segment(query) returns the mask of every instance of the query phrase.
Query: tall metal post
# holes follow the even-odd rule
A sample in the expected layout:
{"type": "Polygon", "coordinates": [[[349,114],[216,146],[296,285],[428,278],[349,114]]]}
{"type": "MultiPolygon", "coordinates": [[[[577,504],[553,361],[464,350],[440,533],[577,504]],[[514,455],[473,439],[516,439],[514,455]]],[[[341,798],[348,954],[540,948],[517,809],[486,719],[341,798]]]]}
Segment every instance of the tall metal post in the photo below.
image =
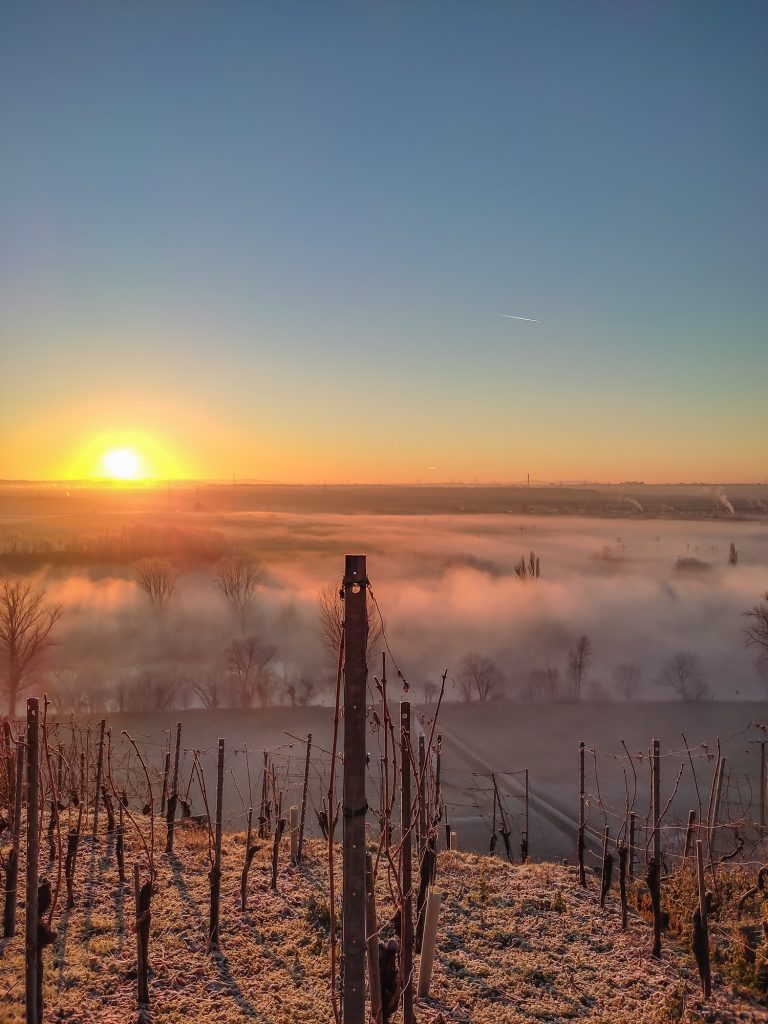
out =
{"type": "Polygon", "coordinates": [[[344,1024],[365,1024],[366,898],[365,875],[365,824],[367,808],[365,772],[366,766],[365,732],[367,665],[367,611],[366,596],[367,586],[366,557],[362,555],[347,555],[343,583],[344,608],[344,737],[343,840],[343,977],[342,1010],[344,1024]]]}

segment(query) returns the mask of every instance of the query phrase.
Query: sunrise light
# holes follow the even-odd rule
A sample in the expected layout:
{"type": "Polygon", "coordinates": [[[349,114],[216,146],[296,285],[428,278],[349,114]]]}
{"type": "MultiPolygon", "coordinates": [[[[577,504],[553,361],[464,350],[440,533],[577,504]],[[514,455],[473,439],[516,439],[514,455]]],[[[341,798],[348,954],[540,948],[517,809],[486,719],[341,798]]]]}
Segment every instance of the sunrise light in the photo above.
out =
{"type": "Polygon", "coordinates": [[[141,475],[141,460],[135,451],[129,448],[120,448],[110,450],[103,455],[102,464],[106,475],[117,480],[138,480],[141,475]]]}

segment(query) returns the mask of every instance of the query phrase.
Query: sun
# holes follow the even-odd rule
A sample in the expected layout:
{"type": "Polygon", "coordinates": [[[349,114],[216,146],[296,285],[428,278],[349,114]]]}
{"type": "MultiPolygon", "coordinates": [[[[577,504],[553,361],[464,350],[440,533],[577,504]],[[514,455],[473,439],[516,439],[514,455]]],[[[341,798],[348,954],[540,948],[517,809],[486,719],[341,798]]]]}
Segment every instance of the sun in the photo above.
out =
{"type": "Polygon", "coordinates": [[[130,481],[139,479],[141,472],[141,460],[135,451],[130,448],[116,448],[108,451],[102,456],[102,466],[108,476],[117,480],[130,481]]]}

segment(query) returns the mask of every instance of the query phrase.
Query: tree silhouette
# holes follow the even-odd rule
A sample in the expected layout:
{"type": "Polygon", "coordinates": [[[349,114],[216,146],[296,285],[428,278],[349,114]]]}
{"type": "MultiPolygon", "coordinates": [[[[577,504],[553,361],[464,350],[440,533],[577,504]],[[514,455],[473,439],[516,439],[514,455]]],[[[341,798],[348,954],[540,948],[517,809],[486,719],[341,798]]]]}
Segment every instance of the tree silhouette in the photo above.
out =
{"type": "Polygon", "coordinates": [[[690,652],[684,651],[673,655],[665,664],[659,681],[659,685],[670,688],[675,691],[682,700],[690,702],[697,702],[702,700],[707,696],[709,689],[705,681],[698,657],[690,652]]]}
{"type": "Polygon", "coordinates": [[[768,676],[768,590],[763,595],[764,600],[747,611],[743,614],[750,620],[749,626],[744,631],[745,644],[749,647],[757,647],[758,651],[757,658],[757,668],[759,674],[768,676]]]}
{"type": "Polygon", "coordinates": [[[614,676],[618,688],[623,697],[628,700],[633,700],[637,693],[641,682],[641,674],[639,668],[632,663],[624,662],[615,667],[614,676]]]}
{"type": "Polygon", "coordinates": [[[264,582],[265,574],[262,568],[237,556],[223,558],[219,561],[214,579],[216,584],[232,610],[242,631],[245,630],[256,590],[264,582]]]}
{"type": "Polygon", "coordinates": [[[502,673],[493,661],[482,655],[472,652],[464,656],[459,667],[458,680],[464,702],[469,702],[476,699],[482,702],[488,701],[500,693],[503,681],[502,673]]]}
{"type": "Polygon", "coordinates": [[[137,581],[149,598],[154,610],[158,615],[162,614],[170,602],[176,589],[177,575],[175,570],[167,560],[156,558],[141,559],[136,565],[137,575],[137,581]]]}
{"type": "Polygon", "coordinates": [[[581,698],[587,670],[594,657],[594,651],[590,638],[586,635],[581,635],[573,648],[568,653],[568,669],[574,698],[578,700],[581,698]]]}
{"type": "Polygon", "coordinates": [[[263,644],[257,636],[252,635],[245,638],[239,638],[232,641],[226,652],[226,664],[232,676],[234,685],[233,690],[234,704],[238,707],[251,707],[256,698],[261,706],[268,706],[274,680],[267,668],[277,652],[273,646],[263,644]]]}
{"type": "Polygon", "coordinates": [[[27,675],[35,663],[45,651],[56,643],[51,635],[53,628],[63,613],[63,606],[59,604],[45,604],[45,590],[36,590],[29,581],[16,578],[4,578],[0,583],[0,649],[7,664],[8,714],[11,718],[15,717],[18,692],[24,688],[27,675]]]}

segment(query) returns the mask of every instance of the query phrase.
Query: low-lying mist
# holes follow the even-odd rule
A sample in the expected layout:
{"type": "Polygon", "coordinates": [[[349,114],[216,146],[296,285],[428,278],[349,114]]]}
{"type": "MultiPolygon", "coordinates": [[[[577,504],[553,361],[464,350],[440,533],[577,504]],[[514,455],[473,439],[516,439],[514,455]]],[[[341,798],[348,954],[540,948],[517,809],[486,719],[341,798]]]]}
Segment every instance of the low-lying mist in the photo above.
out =
{"type": "MultiPolygon", "coordinates": [[[[581,694],[590,699],[623,699],[618,666],[635,666],[634,699],[675,698],[665,666],[678,652],[693,654],[702,684],[695,695],[729,699],[764,698],[764,682],[744,641],[744,612],[758,601],[768,582],[768,532],[761,523],[563,519],[502,516],[430,517],[240,514],[187,516],[188,529],[212,531],[225,549],[261,565],[265,576],[241,625],[214,582],[216,562],[176,563],[177,588],[164,610],[156,611],[139,585],[134,564],[94,564],[71,571],[51,564],[34,572],[35,582],[64,607],[55,645],[36,669],[35,687],[58,693],[60,706],[126,708],[233,703],[232,642],[255,636],[251,651],[262,685],[250,696],[254,703],[328,702],[336,661],[320,637],[318,594],[324,585],[339,586],[345,552],[366,552],[376,621],[381,610],[391,653],[419,699],[448,669],[447,699],[461,699],[468,653],[493,662],[491,695],[532,700],[574,696],[568,656],[581,636],[589,637],[591,652],[584,669],[581,694]],[[527,575],[530,551],[538,558],[540,576],[527,575]],[[731,542],[737,551],[736,565],[728,561],[731,542]],[[518,575],[522,557],[527,561],[524,579],[518,575]]],[[[377,643],[371,670],[378,674],[381,642],[377,643]]]]}

